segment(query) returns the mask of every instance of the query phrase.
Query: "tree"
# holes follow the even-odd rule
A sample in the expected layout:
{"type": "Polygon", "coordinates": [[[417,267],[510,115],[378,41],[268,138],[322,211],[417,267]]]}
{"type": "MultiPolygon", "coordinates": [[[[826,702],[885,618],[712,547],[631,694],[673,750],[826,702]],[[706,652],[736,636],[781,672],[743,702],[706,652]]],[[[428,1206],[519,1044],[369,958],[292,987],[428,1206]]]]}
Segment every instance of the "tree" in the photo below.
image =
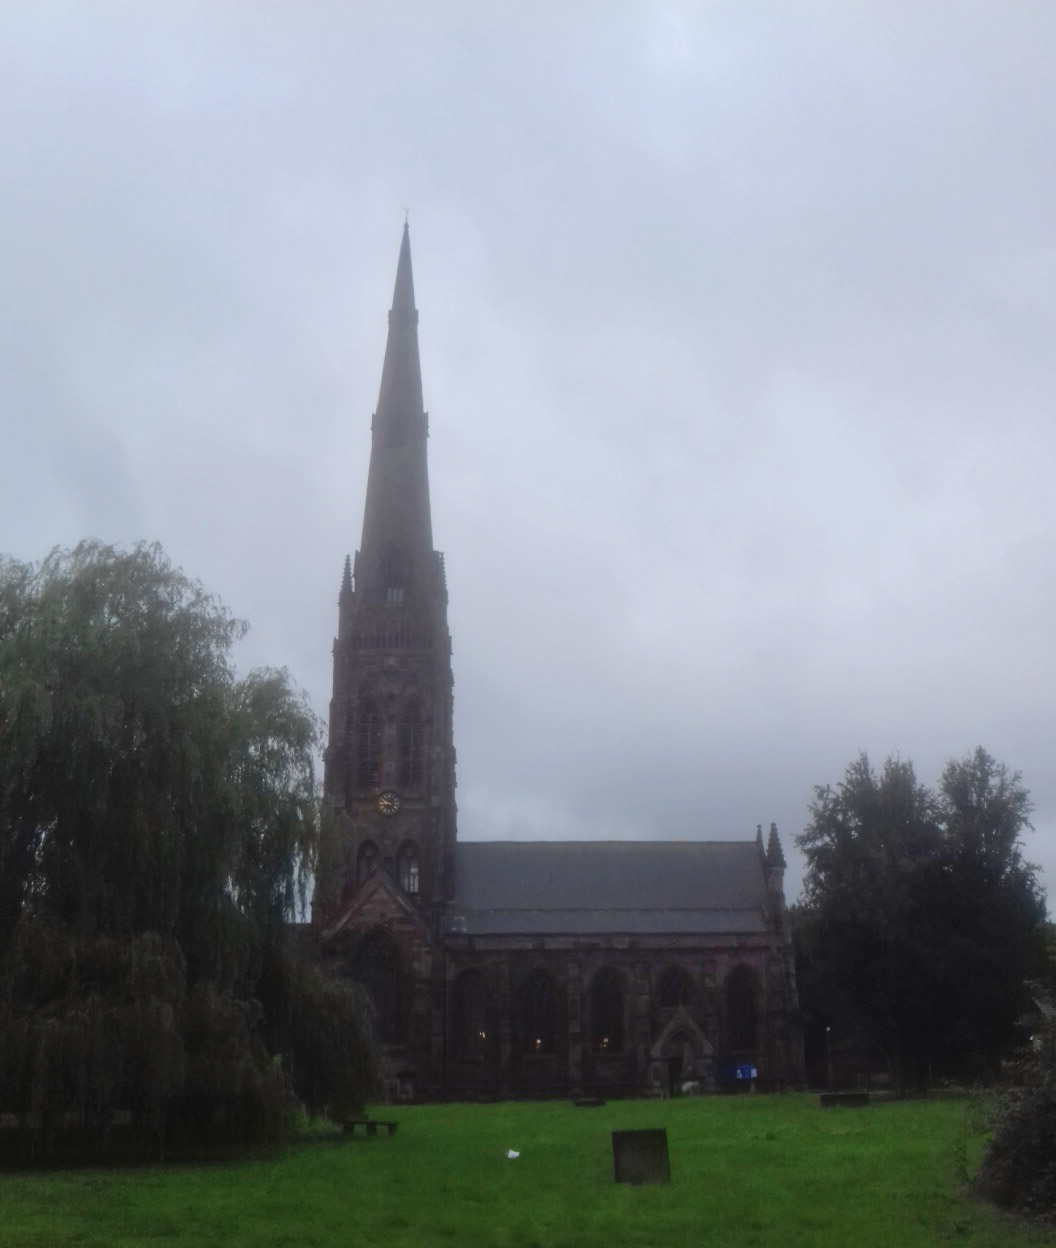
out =
{"type": "Polygon", "coordinates": [[[22,1113],[41,1149],[55,1125],[71,1115],[104,1138],[115,1110],[130,1110],[143,1133],[200,1135],[222,1120],[242,1138],[277,1132],[296,1092],[310,1087],[312,1108],[354,1102],[369,1091],[377,1073],[361,996],[352,989],[323,987],[291,947],[288,921],[303,901],[317,851],[318,815],[313,769],[318,723],[283,671],[263,670],[238,678],[230,651],[246,627],[168,561],[158,546],[140,545],[126,553],[89,541],[70,551],[55,551],[39,565],[0,561],[0,1109],[22,1113]],[[348,1040],[328,1083],[311,1023],[313,1010],[329,1019],[339,1014],[348,1040]]]}
{"type": "Polygon", "coordinates": [[[939,785],[939,810],[943,831],[941,888],[934,903],[947,949],[944,971],[951,995],[948,1037],[950,1050],[961,1066],[987,1074],[997,1070],[1001,1058],[1020,1039],[1018,1023],[1030,1000],[1025,982],[1040,973],[1045,963],[1045,901],[1034,867],[1023,859],[1021,834],[1030,827],[1031,802],[1019,773],[1012,773],[979,747],[970,757],[948,763],[939,785]]]}
{"type": "Polygon", "coordinates": [[[807,860],[804,901],[795,918],[805,974],[801,987],[805,1006],[839,1031],[863,1037],[883,1055],[898,1082],[925,1080],[936,1072],[978,1075],[994,1072],[1001,1055],[1015,1039],[1015,1023],[1023,1003],[1024,982],[1033,967],[1044,906],[1034,869],[1021,858],[1020,837],[1029,824],[1030,800],[1020,780],[979,748],[970,758],[948,764],[937,794],[918,783],[911,763],[889,759],[878,776],[864,754],[851,764],[841,785],[816,789],[810,823],[798,840],[807,860]]]}
{"type": "Polygon", "coordinates": [[[846,1028],[861,1030],[879,1048],[899,1082],[926,1067],[937,977],[928,955],[930,924],[924,892],[941,841],[934,798],[917,780],[911,763],[889,759],[878,776],[863,753],[850,767],[838,787],[818,786],[811,809],[811,824],[797,840],[806,857],[805,902],[798,917],[797,930],[810,946],[814,991],[804,1002],[831,1020],[842,1019],[846,1028]]]}

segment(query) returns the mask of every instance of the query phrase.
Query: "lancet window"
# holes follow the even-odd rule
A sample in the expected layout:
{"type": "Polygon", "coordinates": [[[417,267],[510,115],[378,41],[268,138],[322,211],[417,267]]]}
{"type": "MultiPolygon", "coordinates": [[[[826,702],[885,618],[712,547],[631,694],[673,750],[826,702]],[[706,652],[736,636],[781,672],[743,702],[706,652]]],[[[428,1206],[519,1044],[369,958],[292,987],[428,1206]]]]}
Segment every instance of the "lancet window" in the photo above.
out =
{"type": "Polygon", "coordinates": [[[409,842],[401,847],[398,857],[398,877],[400,886],[407,894],[416,895],[420,892],[420,872],[418,855],[415,846],[409,842]]]}
{"type": "Polygon", "coordinates": [[[488,993],[482,977],[478,972],[470,970],[460,974],[453,986],[452,1005],[453,1046],[457,1056],[467,1058],[477,1058],[491,1055],[494,1051],[496,1037],[488,993]]]}
{"type": "Polygon", "coordinates": [[[361,881],[367,878],[376,868],[378,864],[378,847],[371,841],[364,841],[358,850],[356,875],[357,880],[361,881]]]}
{"type": "Polygon", "coordinates": [[[531,973],[522,985],[520,995],[522,1040],[525,1051],[531,1053],[554,1053],[557,1046],[558,1014],[557,995],[553,981],[545,971],[539,969],[531,973]]]}
{"type": "Polygon", "coordinates": [[[415,700],[410,700],[404,709],[399,728],[399,774],[401,787],[415,787],[421,785],[423,776],[423,726],[420,704],[415,700]]]}
{"type": "Polygon", "coordinates": [[[373,701],[367,700],[361,704],[357,738],[357,754],[358,758],[357,781],[360,788],[375,788],[381,784],[382,723],[378,709],[373,701]]]}

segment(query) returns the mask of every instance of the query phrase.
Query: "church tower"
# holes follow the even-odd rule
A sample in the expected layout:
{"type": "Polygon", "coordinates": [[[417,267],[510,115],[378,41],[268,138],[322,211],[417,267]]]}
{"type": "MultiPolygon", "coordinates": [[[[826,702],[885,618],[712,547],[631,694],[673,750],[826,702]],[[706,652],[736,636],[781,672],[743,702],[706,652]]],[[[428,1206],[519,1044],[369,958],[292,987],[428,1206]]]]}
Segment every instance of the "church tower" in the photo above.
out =
{"type": "Polygon", "coordinates": [[[381,871],[436,939],[444,901],[453,893],[456,826],[451,651],[443,554],[433,549],[427,463],[428,414],[424,411],[409,237],[406,224],[400,249],[378,403],[372,422],[372,440],[361,541],[353,562],[346,557],[341,584],[323,793],[333,840],[317,880],[313,919],[324,927],[338,915],[359,884],[381,871]]]}

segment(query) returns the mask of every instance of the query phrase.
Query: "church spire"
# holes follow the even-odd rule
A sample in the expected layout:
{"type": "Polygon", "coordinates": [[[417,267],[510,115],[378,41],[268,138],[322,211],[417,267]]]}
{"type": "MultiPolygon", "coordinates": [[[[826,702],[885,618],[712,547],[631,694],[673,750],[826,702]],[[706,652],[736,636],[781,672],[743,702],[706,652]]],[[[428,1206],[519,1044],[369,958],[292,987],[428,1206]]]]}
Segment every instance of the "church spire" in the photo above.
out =
{"type": "Polygon", "coordinates": [[[372,425],[372,443],[361,544],[355,570],[357,591],[362,585],[369,597],[384,599],[392,591],[409,597],[429,586],[435,577],[426,450],[427,416],[424,411],[409,233],[405,223],[400,248],[378,403],[372,425]]]}
{"type": "Polygon", "coordinates": [[[412,318],[416,327],[417,321],[417,313],[415,309],[412,271],[409,238],[409,225],[405,221],[398,261],[392,309],[390,313],[390,324],[395,314],[404,318],[412,318]]]}
{"type": "Polygon", "coordinates": [[[433,549],[426,450],[427,420],[423,405],[409,233],[405,225],[400,246],[378,402],[374,417],[361,542],[352,562],[344,565],[338,602],[338,627],[333,650],[333,683],[324,771],[324,800],[336,817],[332,859],[317,869],[313,921],[329,924],[375,868],[423,918],[424,930],[439,931],[439,917],[454,888],[456,821],[451,649],[442,554],[433,549]]]}

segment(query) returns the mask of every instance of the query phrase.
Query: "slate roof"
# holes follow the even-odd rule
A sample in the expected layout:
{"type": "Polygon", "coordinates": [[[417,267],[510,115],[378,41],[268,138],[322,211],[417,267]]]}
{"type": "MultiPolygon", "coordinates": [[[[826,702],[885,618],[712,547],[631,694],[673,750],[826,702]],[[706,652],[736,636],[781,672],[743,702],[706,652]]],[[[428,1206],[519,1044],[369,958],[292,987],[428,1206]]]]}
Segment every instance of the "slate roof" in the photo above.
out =
{"type": "Polygon", "coordinates": [[[767,895],[759,851],[755,842],[555,842],[461,842],[456,847],[457,898],[448,906],[447,928],[451,933],[478,935],[686,934],[691,933],[742,934],[766,931],[767,895]]]}

